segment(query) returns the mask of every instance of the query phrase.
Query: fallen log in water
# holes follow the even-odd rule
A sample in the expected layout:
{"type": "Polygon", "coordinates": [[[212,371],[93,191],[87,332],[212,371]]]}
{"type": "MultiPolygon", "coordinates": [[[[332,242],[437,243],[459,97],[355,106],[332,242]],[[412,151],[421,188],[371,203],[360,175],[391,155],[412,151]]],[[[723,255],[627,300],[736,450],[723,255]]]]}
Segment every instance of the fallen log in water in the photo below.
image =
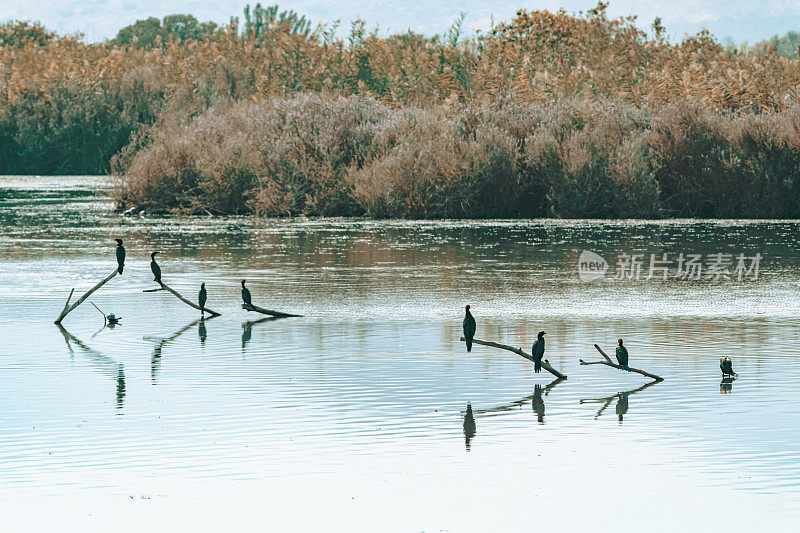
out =
{"type": "Polygon", "coordinates": [[[298,317],[302,317],[304,315],[286,313],[262,308],[253,304],[249,304],[243,303],[242,308],[249,312],[256,312],[278,318],[298,317]]]}
{"type": "Polygon", "coordinates": [[[200,305],[189,300],[173,289],[161,281],[161,288],[143,290],[143,292],[155,292],[165,290],[171,293],[175,296],[181,301],[194,308],[201,311],[201,313],[208,312],[212,317],[221,316],[221,313],[212,310],[206,307],[201,307],[200,305]]]}
{"type": "MultiPolygon", "coordinates": [[[[625,371],[626,369],[622,366],[613,362],[609,356],[603,352],[603,351],[596,343],[594,346],[605,359],[602,361],[594,361],[590,362],[580,359],[580,365],[590,365],[601,364],[625,371]]],[[[634,368],[629,366],[627,371],[637,373],[653,379],[658,382],[663,381],[664,378],[646,371],[634,368]]]]}
{"type": "Polygon", "coordinates": [[[118,270],[116,268],[113,272],[90,289],[74,303],[70,307],[70,301],[74,293],[74,287],[71,291],[62,311],[54,322],[56,325],[60,324],[67,315],[82,303],[92,294],[118,274],[118,270]]]}
{"type": "MultiPolygon", "coordinates": [[[[511,346],[489,341],[482,340],[473,338],[473,343],[507,350],[517,354],[533,362],[534,358],[529,354],[525,352],[520,348],[515,348],[511,346]]],[[[550,365],[548,360],[544,359],[542,362],[542,367],[556,377],[562,379],[567,379],[567,376],[560,372],[550,365]]],[[[465,342],[465,338],[461,336],[460,340],[465,342]]]]}

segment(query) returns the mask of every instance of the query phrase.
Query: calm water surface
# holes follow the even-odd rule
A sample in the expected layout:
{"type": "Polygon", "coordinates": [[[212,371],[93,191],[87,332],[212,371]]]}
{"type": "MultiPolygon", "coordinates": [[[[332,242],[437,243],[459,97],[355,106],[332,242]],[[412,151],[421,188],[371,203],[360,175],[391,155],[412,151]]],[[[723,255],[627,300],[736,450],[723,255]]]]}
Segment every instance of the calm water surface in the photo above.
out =
{"type": "Polygon", "coordinates": [[[614,531],[697,529],[796,531],[800,520],[800,225],[795,222],[711,221],[529,221],[429,222],[122,217],[97,187],[107,185],[103,178],[0,178],[0,521],[4,530],[113,531],[301,528],[452,531],[545,527],[614,531]],[[650,254],[763,254],[757,280],[644,281],[650,254]],[[570,377],[559,383],[513,353],[477,346],[468,354],[459,340],[464,303],[472,303],[480,337],[529,349],[537,331],[547,330],[547,359],[570,377]],[[87,302],[65,318],[62,331],[52,324],[72,287],[82,293],[114,269],[113,237],[123,237],[129,254],[125,272],[89,298],[101,309],[123,316],[120,326],[104,329],[101,315],[87,302]],[[223,315],[200,323],[198,313],[165,292],[142,293],[153,285],[148,256],[157,249],[165,282],[194,299],[201,282],[208,284],[209,306],[223,315]],[[611,349],[619,336],[626,338],[632,365],[665,376],[662,384],[603,366],[579,366],[579,359],[597,360],[594,342],[611,349]],[[247,277],[256,304],[306,315],[302,318],[262,321],[241,309],[238,281],[247,277]],[[577,275],[577,259],[582,250],[596,251],[612,264],[606,279],[584,284],[577,275]],[[645,270],[640,281],[613,279],[618,254],[643,253],[645,270]],[[720,356],[731,355],[740,379],[723,385],[718,367],[720,356]],[[464,412],[470,402],[475,412],[475,435],[465,437],[464,412]]]}

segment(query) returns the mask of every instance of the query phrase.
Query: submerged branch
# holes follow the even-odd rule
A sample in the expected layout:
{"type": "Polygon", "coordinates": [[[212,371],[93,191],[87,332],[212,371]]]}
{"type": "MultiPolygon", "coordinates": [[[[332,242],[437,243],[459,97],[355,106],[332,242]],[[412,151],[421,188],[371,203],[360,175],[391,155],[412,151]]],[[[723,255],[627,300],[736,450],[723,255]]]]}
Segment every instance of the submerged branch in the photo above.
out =
{"type": "MultiPolygon", "coordinates": [[[[507,350],[517,354],[533,362],[535,358],[525,352],[520,348],[515,348],[511,346],[499,343],[477,339],[473,338],[473,343],[507,350]]],[[[550,365],[548,360],[544,359],[541,364],[543,368],[558,378],[563,379],[567,379],[566,375],[560,372],[550,365]]],[[[461,337],[461,341],[465,341],[465,337],[461,337]]]]}
{"type": "Polygon", "coordinates": [[[118,274],[118,270],[116,268],[113,272],[90,289],[74,303],[70,307],[70,301],[74,293],[74,287],[71,291],[62,311],[54,322],[55,324],[59,325],[67,315],[82,303],[92,294],[118,274]]]}
{"type": "MultiPolygon", "coordinates": [[[[600,361],[585,361],[580,358],[580,365],[590,365],[601,364],[625,371],[626,369],[622,366],[613,362],[608,355],[604,353],[602,349],[595,343],[595,347],[606,360],[600,361]]],[[[637,373],[653,379],[657,382],[663,381],[664,378],[643,370],[634,368],[629,366],[627,371],[637,373]]]]}

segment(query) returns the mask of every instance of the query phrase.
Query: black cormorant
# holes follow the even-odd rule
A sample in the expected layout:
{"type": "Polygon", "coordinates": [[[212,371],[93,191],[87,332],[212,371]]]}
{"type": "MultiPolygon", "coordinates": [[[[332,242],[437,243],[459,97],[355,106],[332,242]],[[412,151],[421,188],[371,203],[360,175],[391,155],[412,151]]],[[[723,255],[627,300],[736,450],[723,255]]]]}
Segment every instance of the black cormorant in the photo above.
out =
{"type": "Polygon", "coordinates": [[[733,371],[732,366],[732,360],[728,356],[720,358],[720,368],[722,372],[724,379],[727,375],[732,376],[737,376],[733,371]]]}
{"type": "Polygon", "coordinates": [[[250,291],[245,286],[246,279],[241,281],[242,289],[241,293],[243,301],[243,302],[249,306],[252,306],[251,295],[250,291]]]}
{"type": "Polygon", "coordinates": [[[537,336],[537,339],[534,343],[532,347],[532,354],[534,361],[534,371],[537,373],[541,372],[543,355],[545,350],[545,344],[544,335],[547,334],[543,331],[540,331],[537,336]]]}
{"type": "Polygon", "coordinates": [[[155,255],[159,253],[158,251],[151,252],[151,262],[150,264],[151,270],[154,276],[154,280],[160,284],[161,284],[161,269],[155,260],[155,255]]]}
{"type": "Polygon", "coordinates": [[[463,321],[463,331],[466,343],[467,351],[470,352],[472,347],[473,341],[474,336],[476,331],[476,322],[474,318],[470,312],[470,305],[466,305],[465,310],[465,317],[463,321]]]}
{"type": "Polygon", "coordinates": [[[201,283],[201,286],[198,297],[199,304],[201,308],[201,316],[204,312],[205,306],[207,299],[207,292],[205,287],[205,283],[201,283]]]}
{"type": "Polygon", "coordinates": [[[616,357],[619,365],[628,371],[630,370],[628,364],[629,357],[627,349],[623,345],[623,339],[618,339],[618,346],[616,349],[616,357]]]}
{"type": "Polygon", "coordinates": [[[118,238],[114,240],[117,242],[116,253],[116,257],[118,264],[118,273],[122,275],[123,271],[126,253],[123,243],[122,239],[118,238]]]}

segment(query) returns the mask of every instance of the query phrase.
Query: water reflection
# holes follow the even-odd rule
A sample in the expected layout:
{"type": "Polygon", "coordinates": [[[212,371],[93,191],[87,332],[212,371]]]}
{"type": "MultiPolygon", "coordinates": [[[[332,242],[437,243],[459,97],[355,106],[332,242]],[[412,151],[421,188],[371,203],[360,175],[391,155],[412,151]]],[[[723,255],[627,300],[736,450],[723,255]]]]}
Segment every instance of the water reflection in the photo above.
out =
{"type": "Polygon", "coordinates": [[[476,424],[471,404],[468,403],[465,416],[463,422],[463,430],[465,439],[465,443],[466,451],[469,452],[471,448],[470,441],[475,436],[476,432],[476,424]]]}
{"type": "Polygon", "coordinates": [[[116,392],[116,404],[118,409],[122,409],[124,404],[125,392],[125,381],[124,366],[120,363],[96,350],[89,347],[69,332],[60,324],[56,324],[56,326],[64,338],[67,347],[70,354],[74,355],[73,345],[75,345],[86,358],[86,359],[96,371],[116,381],[117,385],[116,392]]]}
{"type": "Polygon", "coordinates": [[[276,320],[280,317],[270,317],[272,316],[250,321],[246,321],[241,324],[242,329],[241,344],[242,353],[243,353],[252,337],[252,327],[257,324],[276,320]]]}
{"type": "Polygon", "coordinates": [[[720,394],[730,394],[732,391],[732,385],[736,378],[731,376],[732,377],[725,377],[721,380],[720,385],[720,394]]]}
{"type": "Polygon", "coordinates": [[[624,417],[628,413],[629,403],[629,396],[642,391],[658,383],[662,383],[661,381],[655,380],[632,390],[618,393],[607,397],[591,399],[581,399],[579,404],[592,403],[601,403],[603,404],[594,417],[596,419],[601,416],[614,400],[617,399],[616,409],[615,409],[619,422],[622,422],[624,417]]]}
{"type": "Polygon", "coordinates": [[[204,318],[201,318],[198,328],[198,335],[200,340],[201,346],[204,346],[207,338],[207,331],[204,318]]]}
{"type": "Polygon", "coordinates": [[[548,395],[552,389],[565,380],[562,378],[557,378],[544,387],[538,384],[535,385],[534,393],[512,402],[495,407],[486,409],[476,410],[473,412],[478,416],[491,416],[498,413],[517,410],[530,401],[532,405],[533,412],[536,413],[538,421],[543,423],[544,419],[545,407],[543,397],[548,395]]]}
{"type": "Polygon", "coordinates": [[[172,334],[166,337],[145,336],[144,339],[155,343],[151,357],[151,381],[153,385],[157,384],[157,378],[161,365],[162,351],[164,347],[175,340],[196,325],[198,325],[198,333],[201,345],[204,345],[207,338],[207,330],[205,324],[205,320],[211,320],[216,317],[212,316],[206,319],[200,318],[188,323],[172,334]]]}

